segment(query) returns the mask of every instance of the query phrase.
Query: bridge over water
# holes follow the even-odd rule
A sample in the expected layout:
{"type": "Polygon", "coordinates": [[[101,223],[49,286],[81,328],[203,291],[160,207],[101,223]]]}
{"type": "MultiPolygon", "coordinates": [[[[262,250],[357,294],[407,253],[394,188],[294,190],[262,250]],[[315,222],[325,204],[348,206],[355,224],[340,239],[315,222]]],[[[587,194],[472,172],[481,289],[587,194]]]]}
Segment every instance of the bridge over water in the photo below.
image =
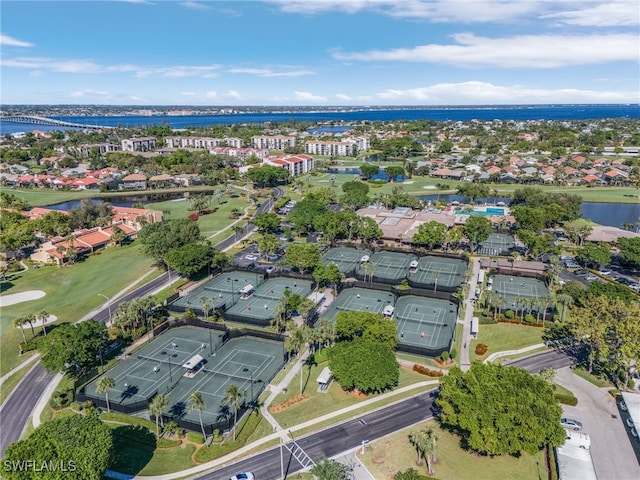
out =
{"type": "Polygon", "coordinates": [[[59,120],[39,116],[21,115],[0,115],[0,121],[5,122],[9,122],[27,124],[53,126],[68,127],[86,129],[108,129],[113,127],[108,126],[90,125],[80,124],[59,120]]]}

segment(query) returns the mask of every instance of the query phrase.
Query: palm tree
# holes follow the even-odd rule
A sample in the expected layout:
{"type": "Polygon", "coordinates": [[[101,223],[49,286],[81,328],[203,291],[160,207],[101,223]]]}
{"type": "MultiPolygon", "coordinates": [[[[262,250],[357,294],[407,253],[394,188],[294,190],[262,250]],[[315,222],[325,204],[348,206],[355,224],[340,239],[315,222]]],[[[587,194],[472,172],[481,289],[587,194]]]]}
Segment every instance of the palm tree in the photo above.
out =
{"type": "Polygon", "coordinates": [[[573,298],[571,295],[565,294],[558,294],[556,298],[563,306],[561,318],[561,322],[564,322],[566,309],[567,310],[573,303],[573,298]]]}
{"type": "Polygon", "coordinates": [[[14,326],[20,330],[22,334],[24,343],[28,343],[27,342],[23,327],[26,323],[25,317],[19,317],[14,320],[14,326]]]}
{"type": "Polygon", "coordinates": [[[435,432],[433,428],[430,428],[424,432],[424,440],[423,453],[427,462],[428,475],[433,475],[434,471],[433,473],[431,466],[431,460],[434,455],[436,446],[436,442],[437,438],[435,432]]]}
{"type": "Polygon", "coordinates": [[[48,335],[47,334],[45,324],[50,315],[49,314],[46,310],[42,310],[36,315],[37,319],[42,321],[42,328],[44,336],[48,335]]]}
{"type": "Polygon", "coordinates": [[[97,393],[104,393],[105,395],[106,404],[107,408],[107,412],[110,413],[110,406],[109,402],[108,391],[115,386],[115,381],[113,378],[106,376],[102,376],[97,383],[96,389],[97,393]]]}
{"type": "Polygon", "coordinates": [[[156,433],[159,438],[159,420],[165,407],[168,405],[168,397],[163,394],[157,394],[152,400],[149,405],[149,414],[155,416],[156,424],[156,433]]]}
{"type": "Polygon", "coordinates": [[[238,237],[244,230],[244,226],[242,225],[237,224],[232,226],[232,230],[234,233],[234,238],[236,242],[238,241],[238,237]]]}
{"type": "Polygon", "coordinates": [[[225,391],[224,402],[232,404],[234,407],[234,418],[233,437],[233,441],[235,441],[236,437],[237,417],[238,411],[246,395],[246,392],[242,392],[236,384],[231,384],[225,391]]]}
{"type": "Polygon", "coordinates": [[[511,269],[511,273],[513,273],[515,263],[519,255],[517,252],[512,252],[511,254],[511,258],[508,260],[510,260],[512,265],[511,269]]]}
{"type": "Polygon", "coordinates": [[[410,442],[416,449],[417,455],[417,459],[416,464],[421,466],[425,451],[426,441],[426,437],[425,432],[420,430],[410,432],[409,437],[410,442]]]}
{"type": "Polygon", "coordinates": [[[36,318],[34,314],[28,314],[23,317],[24,318],[24,322],[29,324],[30,327],[32,332],[32,338],[35,338],[35,332],[33,324],[35,322],[36,318]]]}
{"type": "Polygon", "coordinates": [[[194,409],[198,411],[200,423],[203,435],[206,439],[206,434],[204,428],[202,417],[202,411],[206,406],[201,394],[199,391],[194,391],[189,397],[187,402],[188,404],[188,411],[190,412],[194,410],[194,409]]]}
{"type": "Polygon", "coordinates": [[[202,295],[199,299],[204,316],[204,320],[207,321],[208,319],[209,310],[211,307],[209,303],[209,299],[202,295]]]}
{"type": "Polygon", "coordinates": [[[441,272],[439,271],[433,271],[434,281],[434,291],[435,293],[437,289],[438,279],[439,277],[441,272]]]}

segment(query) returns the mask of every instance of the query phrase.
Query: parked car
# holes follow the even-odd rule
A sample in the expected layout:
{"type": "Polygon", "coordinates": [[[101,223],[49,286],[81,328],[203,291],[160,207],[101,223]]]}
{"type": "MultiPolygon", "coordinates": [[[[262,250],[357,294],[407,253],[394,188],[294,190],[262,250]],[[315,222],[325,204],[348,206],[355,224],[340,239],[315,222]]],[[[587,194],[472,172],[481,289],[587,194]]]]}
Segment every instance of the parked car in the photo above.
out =
{"type": "Polygon", "coordinates": [[[245,259],[249,260],[254,261],[259,259],[259,255],[255,254],[249,254],[245,256],[245,259]]]}
{"type": "Polygon", "coordinates": [[[600,275],[607,276],[611,275],[612,272],[608,270],[599,270],[598,272],[600,275]]]}
{"type": "Polygon", "coordinates": [[[250,472],[242,472],[244,473],[239,473],[228,479],[231,480],[255,480],[256,477],[255,477],[254,473],[250,472]]]}
{"type": "Polygon", "coordinates": [[[629,428],[634,428],[634,426],[635,426],[631,417],[627,417],[626,422],[626,423],[629,428]]]}
{"type": "Polygon", "coordinates": [[[568,418],[561,418],[561,424],[563,427],[577,431],[582,429],[582,423],[574,419],[568,418]]]}
{"type": "Polygon", "coordinates": [[[630,431],[632,436],[638,438],[638,434],[636,429],[634,428],[636,427],[630,429],[630,431]]]}
{"type": "Polygon", "coordinates": [[[276,269],[276,267],[274,266],[270,266],[265,270],[267,274],[269,274],[273,273],[276,269]]]}
{"type": "Polygon", "coordinates": [[[574,270],[574,274],[579,276],[583,276],[588,275],[589,272],[585,269],[579,269],[575,271],[574,270]]]}
{"type": "Polygon", "coordinates": [[[618,405],[621,410],[626,411],[628,410],[628,407],[627,407],[625,402],[623,401],[621,401],[618,405]]]}
{"type": "Polygon", "coordinates": [[[276,254],[270,254],[266,256],[269,261],[276,261],[280,259],[280,255],[276,254]]]}
{"type": "Polygon", "coordinates": [[[584,277],[586,281],[592,281],[597,279],[596,275],[588,274],[584,277]]]}

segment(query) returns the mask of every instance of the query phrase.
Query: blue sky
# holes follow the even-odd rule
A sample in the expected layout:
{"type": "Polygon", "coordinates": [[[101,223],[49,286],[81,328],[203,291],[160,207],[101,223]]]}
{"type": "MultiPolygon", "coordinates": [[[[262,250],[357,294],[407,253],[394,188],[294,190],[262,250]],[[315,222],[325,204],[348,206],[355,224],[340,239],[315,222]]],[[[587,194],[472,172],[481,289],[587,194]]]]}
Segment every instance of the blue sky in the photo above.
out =
{"type": "Polygon", "coordinates": [[[226,105],[460,105],[578,103],[638,103],[640,96],[640,3],[636,0],[594,1],[508,0],[351,0],[179,1],[161,0],[103,1],[60,1],[2,0],[0,20],[0,103],[7,104],[226,105]]]}

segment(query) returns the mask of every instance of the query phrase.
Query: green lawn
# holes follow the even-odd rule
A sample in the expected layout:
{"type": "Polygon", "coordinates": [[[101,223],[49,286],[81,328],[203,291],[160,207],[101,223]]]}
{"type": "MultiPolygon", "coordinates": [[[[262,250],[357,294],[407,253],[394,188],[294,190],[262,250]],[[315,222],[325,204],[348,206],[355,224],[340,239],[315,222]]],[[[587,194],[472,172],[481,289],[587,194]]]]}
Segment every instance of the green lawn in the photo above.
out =
{"type": "MultiPolygon", "coordinates": [[[[364,397],[357,397],[350,393],[343,390],[337,381],[333,381],[325,393],[318,392],[317,378],[324,367],[329,365],[325,362],[308,368],[303,368],[303,392],[312,398],[303,402],[293,405],[278,413],[273,413],[274,417],[283,428],[288,428],[323,415],[358,403],[366,398],[374,398],[379,395],[371,395],[364,397]]],[[[400,387],[423,381],[432,380],[428,377],[400,368],[399,388],[400,387]]],[[[277,396],[272,405],[288,400],[300,392],[300,374],[298,373],[289,385],[286,393],[281,393],[277,396]]]]}
{"type": "Polygon", "coordinates": [[[533,456],[525,453],[518,458],[506,455],[492,457],[480,456],[461,448],[459,437],[439,428],[436,422],[431,421],[402,430],[370,444],[363,455],[358,450],[357,455],[375,479],[382,480],[392,479],[396,472],[414,468],[422,475],[426,474],[426,465],[423,461],[422,466],[416,466],[417,453],[414,447],[409,443],[408,436],[411,431],[425,428],[429,426],[435,427],[437,439],[435,454],[437,462],[432,465],[437,479],[476,480],[510,479],[527,480],[538,480],[547,478],[544,459],[542,451],[533,456]]]}
{"type": "MultiPolygon", "coordinates": [[[[106,302],[100,295],[113,296],[152,268],[152,262],[140,254],[139,247],[136,243],[122,247],[109,247],[73,265],[63,267],[45,266],[16,274],[3,284],[3,294],[12,294],[32,290],[41,290],[47,293],[40,299],[4,307],[0,321],[1,332],[0,339],[0,375],[4,374],[22,361],[18,354],[18,344],[23,341],[20,331],[13,327],[13,320],[19,316],[44,310],[57,317],[59,322],[74,322],[98,306],[106,302]]],[[[25,332],[27,339],[31,337],[31,332],[28,328],[25,332]]]]}
{"type": "MultiPolygon", "coordinates": [[[[219,205],[216,198],[212,199],[211,204],[211,209],[218,209],[215,213],[200,216],[198,220],[198,225],[203,236],[208,237],[216,235],[219,231],[228,226],[236,220],[229,218],[231,211],[235,208],[240,210],[244,215],[245,208],[250,207],[250,202],[244,197],[231,198],[226,195],[220,199],[219,205]]],[[[191,209],[190,203],[188,199],[178,199],[161,202],[148,204],[146,208],[158,210],[165,212],[165,219],[184,219],[195,212],[191,209]]],[[[230,228],[223,237],[234,233],[230,228]]],[[[249,210],[249,214],[256,210],[252,206],[249,210]]]]}
{"type": "Polygon", "coordinates": [[[107,192],[91,191],[78,191],[52,190],[36,188],[32,189],[24,188],[14,188],[6,191],[26,201],[32,206],[45,206],[68,201],[86,198],[102,198],[126,196],[145,196],[151,194],[169,194],[176,193],[181,194],[187,192],[211,192],[216,187],[208,186],[196,186],[187,188],[174,188],[158,190],[132,191],[111,191],[107,192]]]}
{"type": "MultiPolygon", "coordinates": [[[[553,186],[543,185],[535,187],[551,193],[568,193],[581,195],[584,201],[614,203],[640,203],[637,189],[630,187],[603,187],[553,186]]],[[[428,177],[415,176],[400,183],[389,183],[379,186],[370,185],[369,195],[372,196],[379,193],[387,194],[392,193],[392,189],[397,186],[402,186],[405,192],[415,195],[431,195],[455,193],[459,182],[452,180],[445,180],[428,177]],[[449,190],[439,190],[434,187],[437,183],[449,185],[449,190]]],[[[312,187],[332,188],[338,196],[342,194],[341,185],[354,179],[353,174],[322,174],[310,177],[312,187]],[[330,179],[331,175],[335,175],[335,187],[331,187],[330,179]]],[[[489,183],[487,185],[491,192],[497,189],[497,196],[509,196],[514,190],[523,188],[524,185],[497,184],[489,183]]]]}
{"type": "Polygon", "coordinates": [[[481,325],[479,329],[479,334],[477,339],[472,340],[470,345],[471,361],[475,356],[475,346],[479,343],[484,343],[489,347],[487,355],[501,351],[518,349],[539,343],[543,343],[542,336],[544,332],[544,328],[539,328],[515,324],[497,324],[481,325]]]}

